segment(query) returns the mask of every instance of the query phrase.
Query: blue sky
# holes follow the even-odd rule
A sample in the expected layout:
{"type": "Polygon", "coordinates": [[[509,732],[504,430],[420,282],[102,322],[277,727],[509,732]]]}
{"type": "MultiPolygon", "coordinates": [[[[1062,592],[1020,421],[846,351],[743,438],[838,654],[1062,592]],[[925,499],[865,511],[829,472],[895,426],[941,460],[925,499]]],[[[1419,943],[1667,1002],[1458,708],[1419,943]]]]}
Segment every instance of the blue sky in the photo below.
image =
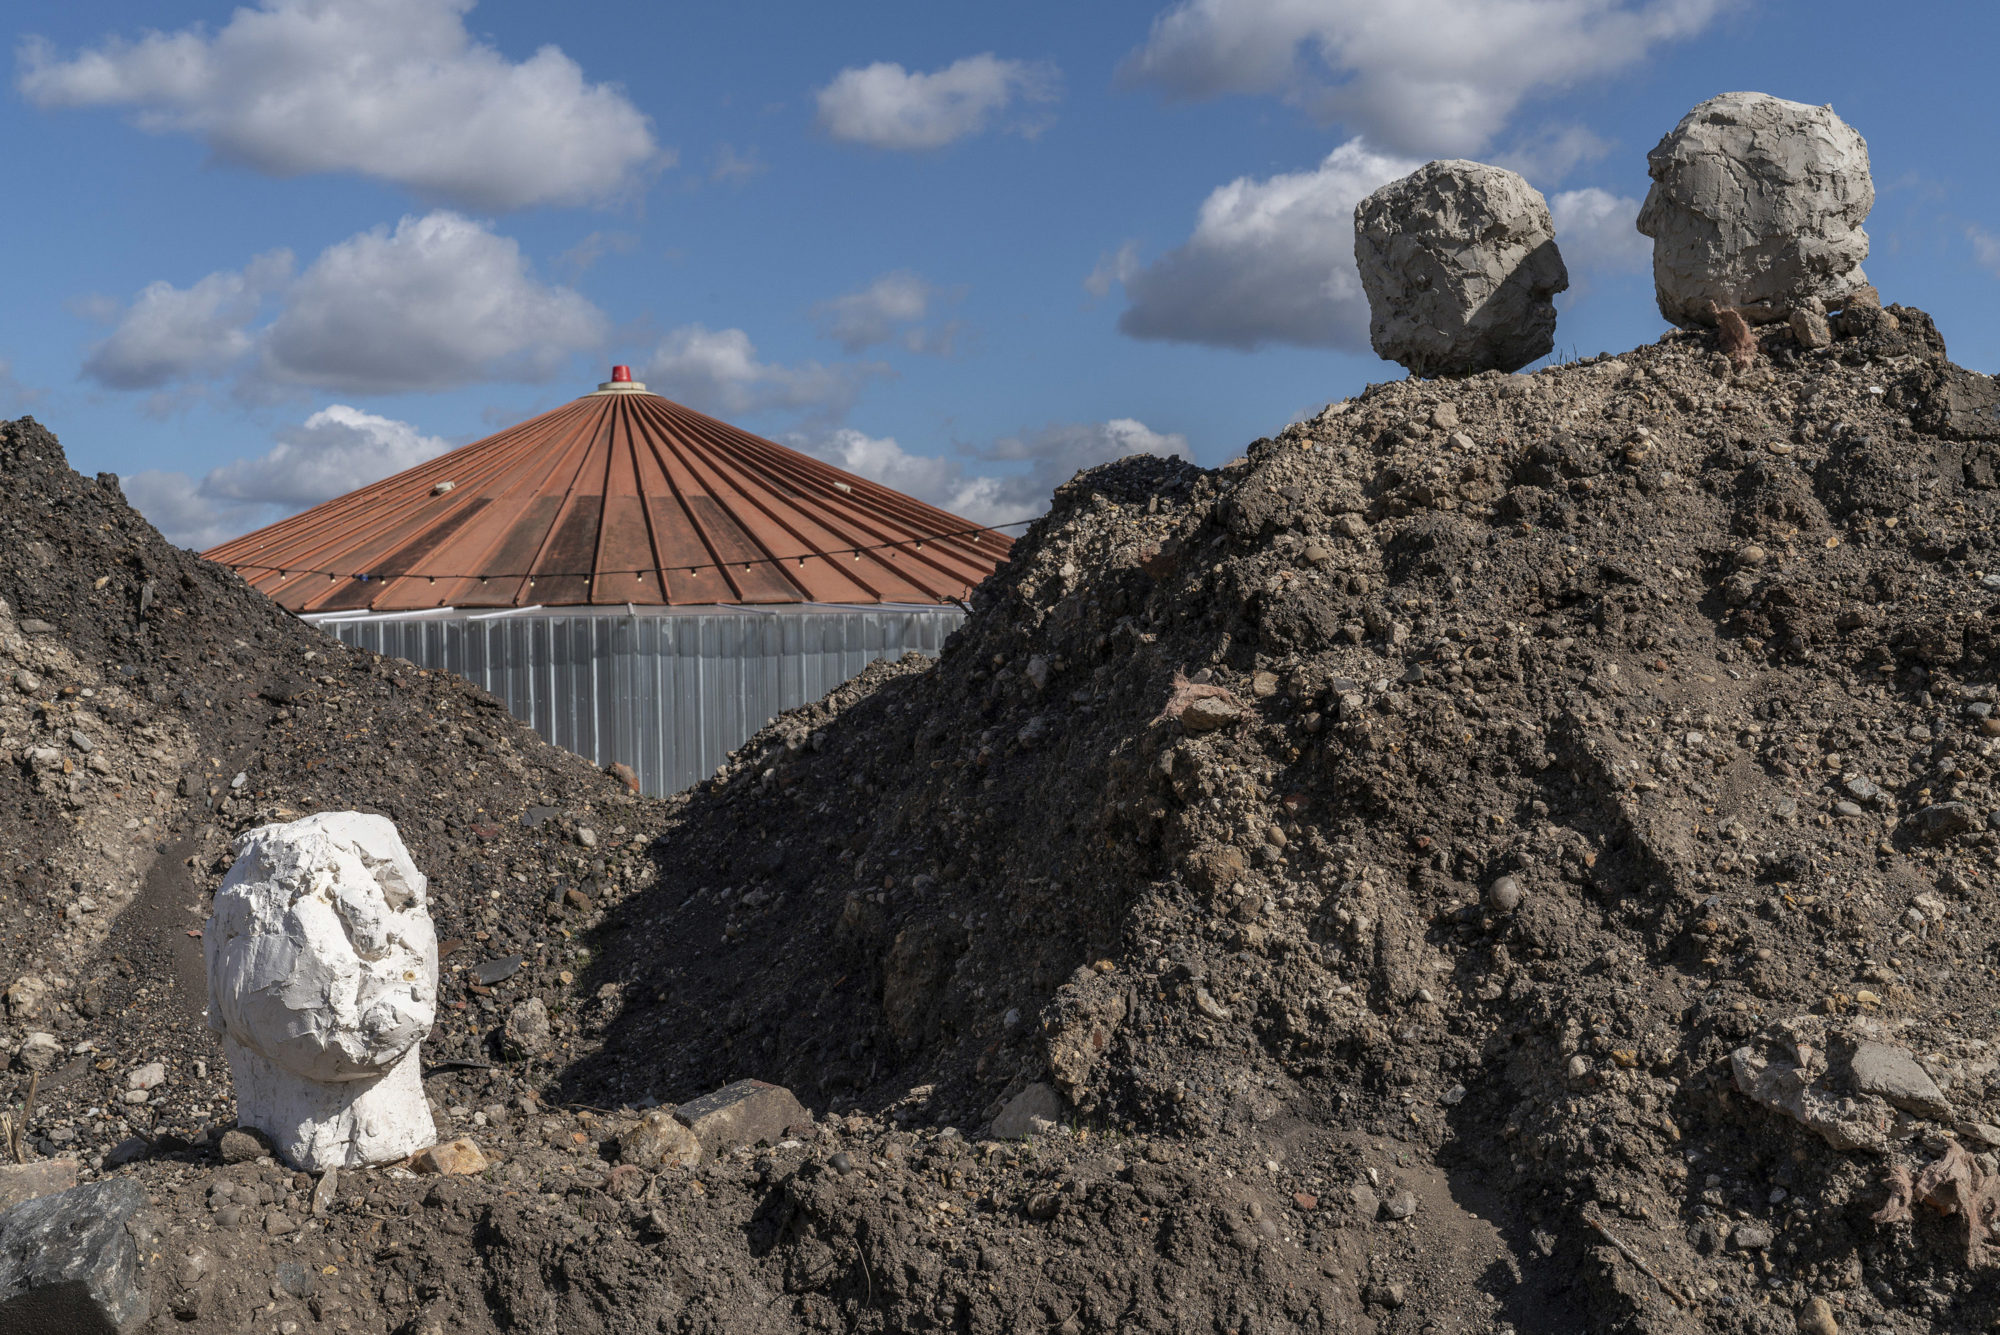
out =
{"type": "Polygon", "coordinates": [[[1990,92],[2000,10],[1985,6],[1812,4],[1704,0],[1188,0],[1184,3],[550,5],[496,0],[269,0],[242,8],[193,0],[81,4],[15,0],[13,76],[0,115],[13,191],[0,221],[0,415],[31,412],[57,431],[80,470],[111,470],[170,537],[205,545],[570,399],[625,361],[664,393],[988,521],[1030,513],[1072,469],[1134,449],[1183,450],[1211,465],[1321,404],[1402,372],[1369,353],[1348,220],[1360,194],[1434,156],[1466,156],[1517,167],[1550,198],[1572,281],[1556,336],[1560,356],[1626,348],[1663,332],[1632,214],[1646,189],[1644,153],[1697,101],[1737,88],[1833,106],[1868,139],[1877,189],[1868,272],[1888,299],[1930,309],[1963,364],[2000,368],[2000,110],[1990,92]]]}

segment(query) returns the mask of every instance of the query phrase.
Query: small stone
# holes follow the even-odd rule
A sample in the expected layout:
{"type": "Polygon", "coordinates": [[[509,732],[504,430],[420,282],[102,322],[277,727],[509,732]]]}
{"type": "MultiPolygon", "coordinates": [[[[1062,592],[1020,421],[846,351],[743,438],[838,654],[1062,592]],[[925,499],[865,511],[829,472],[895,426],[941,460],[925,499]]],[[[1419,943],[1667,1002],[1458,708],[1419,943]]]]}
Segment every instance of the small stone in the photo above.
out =
{"type": "Polygon", "coordinates": [[[1863,809],[1853,801],[1842,800],[1834,803],[1834,812],[1841,817],[1852,819],[1861,817],[1864,813],[1863,809]]]}
{"type": "Polygon", "coordinates": [[[1304,1212],[1311,1212],[1318,1208],[1319,1201],[1316,1195],[1304,1192],[1295,1192],[1292,1199],[1297,1208],[1304,1212]]]}
{"type": "Polygon", "coordinates": [[[1190,702],[1179,716],[1182,726],[1189,733],[1207,733],[1240,722],[1246,715],[1243,709],[1232,701],[1221,697],[1201,697],[1190,702]]]}
{"type": "Polygon", "coordinates": [[[1761,1251],[1770,1246],[1773,1240],[1773,1234],[1770,1228],[1760,1223],[1746,1222],[1737,1224],[1731,1235],[1731,1245],[1738,1251],[1761,1251]]]}
{"type": "Polygon", "coordinates": [[[546,1005],[538,998],[532,998],[511,1009],[504,1024],[502,1038],[504,1046],[510,1055],[523,1058],[535,1056],[547,1050],[552,1040],[552,1031],[546,1005]]]}
{"type": "Polygon", "coordinates": [[[484,1171],[489,1165],[489,1161],[476,1143],[469,1138],[461,1138],[419,1150],[411,1159],[411,1168],[420,1174],[448,1176],[474,1175],[484,1171]]]}
{"type": "Polygon", "coordinates": [[[1037,1135],[1046,1135],[1058,1128],[1065,1108],[1061,1096],[1047,1083],[1037,1082],[1027,1086],[1010,1100],[993,1122],[992,1134],[995,1139],[1012,1140],[1037,1135]]]}
{"type": "Polygon", "coordinates": [[[1030,657],[1025,669],[1026,676],[1037,691],[1046,689],[1050,679],[1052,670],[1050,660],[1044,655],[1035,655],[1030,657]]]}
{"type": "Polygon", "coordinates": [[[292,1234],[298,1230],[298,1223],[282,1210],[272,1210],[266,1214],[263,1225],[265,1232],[274,1237],[292,1234]]]}
{"type": "Polygon", "coordinates": [[[1768,557],[1766,550],[1759,545],[1749,544],[1738,550],[1735,557],[1735,564],[1742,568],[1755,568],[1764,564],[1768,557]]]}
{"type": "Polygon", "coordinates": [[[1231,1018],[1231,1012],[1219,1003],[1204,986],[1196,985],[1192,991],[1192,998],[1197,1009],[1204,1015],[1213,1020],[1226,1021],[1231,1018]]]}
{"type": "Polygon", "coordinates": [[[1359,1214],[1365,1219],[1371,1220],[1377,1217],[1381,1208],[1381,1202],[1374,1190],[1367,1184],[1358,1184],[1349,1190],[1349,1198],[1359,1214]]]}
{"type": "Polygon", "coordinates": [[[1396,1221],[1408,1219],[1418,1212],[1419,1205],[1418,1198],[1410,1191],[1406,1189],[1395,1192],[1382,1206],[1382,1214],[1385,1219],[1396,1221]]]}
{"type": "Polygon", "coordinates": [[[581,846],[587,848],[594,848],[597,844],[598,839],[595,831],[588,827],[578,827],[575,836],[576,842],[581,846]]]}
{"type": "Polygon", "coordinates": [[[1951,1116],[1951,1106],[1944,1094],[1908,1051],[1882,1043],[1864,1042],[1857,1045],[1848,1065],[1856,1090],[1882,1097],[1894,1106],[1913,1115],[1940,1119],[1951,1116]]]}
{"type": "Polygon", "coordinates": [[[336,1167],[328,1167],[315,1184],[310,1199],[309,1211],[312,1217],[319,1218],[326,1216],[337,1195],[341,1171],[336,1167]]]}
{"type": "Polygon", "coordinates": [[[1258,671],[1252,676],[1251,689],[1254,696],[1266,698],[1276,694],[1279,684],[1277,676],[1269,671],[1258,671]]]}
{"type": "Polygon", "coordinates": [[[1307,563],[1314,566],[1324,566],[1333,560],[1333,553],[1327,548],[1318,544],[1309,544],[1303,551],[1302,556],[1307,563]]]}
{"type": "Polygon", "coordinates": [[[95,744],[89,736],[80,730],[72,729],[69,734],[69,740],[71,744],[77,751],[87,754],[95,750],[95,744]]]}
{"type": "Polygon", "coordinates": [[[61,1058],[62,1049],[52,1033],[31,1030],[15,1053],[16,1060],[24,1070],[45,1072],[54,1068],[61,1058]]]}
{"type": "Polygon", "coordinates": [[[50,991],[47,982],[37,975],[29,974],[18,978],[6,991],[4,1000],[7,1013],[17,1019],[38,1017],[50,991]]]}
{"type": "Polygon", "coordinates": [[[1459,414],[1454,404],[1446,402],[1435,406],[1430,415],[1430,424],[1437,429],[1449,432],[1455,430],[1460,424],[1459,414]]]}
{"type": "Polygon", "coordinates": [[[120,1141],[104,1155],[102,1166],[105,1172],[145,1158],[152,1149],[151,1143],[141,1136],[131,1136],[120,1141]]]}
{"type": "Polygon", "coordinates": [[[1492,907],[1501,912],[1512,912],[1519,907],[1524,897],[1524,891],[1518,879],[1510,874],[1495,879],[1488,892],[1488,900],[1492,907]]]}
{"type": "Polygon", "coordinates": [[[1843,788],[1858,802],[1874,802],[1882,796],[1882,790],[1875,784],[1865,778],[1857,777],[1846,782],[1843,788]]]}
{"type": "Polygon", "coordinates": [[[743,1146],[782,1140],[790,1128],[811,1125],[813,1119],[786,1087],[747,1078],[676,1108],[673,1116],[696,1135],[705,1151],[712,1156],[743,1146]]]}
{"type": "Polygon", "coordinates": [[[674,1166],[691,1167],[701,1159],[701,1145],[698,1139],[667,1110],[657,1108],[645,1112],[638,1125],[620,1135],[618,1145],[620,1161],[642,1169],[651,1169],[674,1166]]]}
{"type": "Polygon", "coordinates": [[[1363,1298],[1366,1303],[1391,1309],[1400,1309],[1406,1300],[1406,1288],[1401,1282],[1387,1284],[1375,1283],[1368,1284],[1363,1291],[1363,1298]]]}
{"type": "Polygon", "coordinates": [[[1792,309],[1788,322],[1794,338],[1804,349],[1817,349],[1829,346],[1832,341],[1832,332],[1826,316],[1822,310],[1803,305],[1792,309]]]}
{"type": "Polygon", "coordinates": [[[77,1185],[79,1162],[72,1158],[59,1158],[39,1162],[0,1165],[0,1215],[22,1202],[68,1190],[77,1185]]]}
{"type": "Polygon", "coordinates": [[[270,1141],[263,1133],[254,1129],[237,1127],[228,1130],[221,1136],[218,1146],[219,1155],[223,1163],[228,1164],[250,1162],[273,1153],[270,1141]]]}
{"type": "Polygon", "coordinates": [[[1796,1320],[1800,1335],[1839,1335],[1840,1327],[1831,1305],[1825,1298],[1816,1296],[1809,1300],[1796,1320]]]}
{"type": "Polygon", "coordinates": [[[523,965],[524,957],[519,953],[482,962],[469,970],[473,977],[480,985],[492,987],[513,977],[523,965]]]}
{"type": "Polygon", "coordinates": [[[855,1170],[856,1165],[851,1155],[843,1150],[832,1155],[828,1161],[828,1165],[838,1174],[844,1177],[855,1170]]]}
{"type": "Polygon", "coordinates": [[[121,1091],[119,1096],[121,1101],[128,1105],[141,1105],[147,1103],[150,1097],[147,1091],[139,1089],[121,1091]]]}
{"type": "Polygon", "coordinates": [[[164,1062],[155,1061],[136,1068],[128,1074],[126,1082],[129,1090],[144,1091],[155,1089],[166,1082],[167,1078],[164,1062]]]}
{"type": "Polygon", "coordinates": [[[620,1163],[609,1171],[602,1189],[611,1199],[620,1201],[634,1199],[644,1193],[650,1181],[645,1171],[632,1164],[620,1163]]]}

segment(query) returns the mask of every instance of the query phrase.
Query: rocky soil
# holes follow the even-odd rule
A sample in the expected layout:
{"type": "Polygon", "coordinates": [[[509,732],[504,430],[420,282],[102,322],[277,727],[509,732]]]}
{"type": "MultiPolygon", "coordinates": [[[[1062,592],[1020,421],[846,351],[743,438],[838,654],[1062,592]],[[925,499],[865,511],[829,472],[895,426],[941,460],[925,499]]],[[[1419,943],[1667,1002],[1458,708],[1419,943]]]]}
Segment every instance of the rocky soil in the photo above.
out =
{"type": "Polygon", "coordinates": [[[1818,350],[1773,325],[1746,359],[1699,333],[1533,375],[1377,385],[1215,471],[1142,458],[1079,475],[986,586],[940,662],[879,665],[823,702],[772,721],[712,783],[654,804],[537,740],[473,687],[337,647],[156,535],[29,421],[1,428],[0,966],[13,1112],[36,1083],[23,1154],[139,1182],[152,1204],[145,1329],[421,1331],[1802,1331],[1980,1329],[2000,1318],[1990,1226],[2000,1206],[2000,928],[1989,909],[2000,842],[1996,384],[1955,367],[1921,311],[1859,307],[1818,350]],[[231,1137],[226,1071],[202,1025],[198,928],[237,831],[324,807],[389,813],[433,882],[450,1016],[426,1050],[441,1131],[474,1137],[496,1162],[476,1177],[424,1178],[399,1168],[302,1179],[231,1137]],[[642,1113],[750,1075],[791,1087],[814,1120],[687,1168],[626,1163],[642,1113]]]}

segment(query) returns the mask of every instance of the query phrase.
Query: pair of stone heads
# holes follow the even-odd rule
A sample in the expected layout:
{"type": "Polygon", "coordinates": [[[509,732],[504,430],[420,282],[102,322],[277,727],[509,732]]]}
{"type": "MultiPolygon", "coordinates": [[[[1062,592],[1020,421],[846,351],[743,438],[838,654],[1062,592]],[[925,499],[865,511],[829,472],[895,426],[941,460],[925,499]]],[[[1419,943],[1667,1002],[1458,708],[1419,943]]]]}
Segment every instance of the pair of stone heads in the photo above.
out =
{"type": "MultiPolygon", "coordinates": [[[[1728,93],[1696,106],[1648,155],[1651,189],[1637,217],[1638,231],[1652,239],[1656,295],[1662,316],[1682,329],[1712,325],[1718,311],[1734,311],[1751,323],[1782,320],[1801,307],[1837,308],[1868,284],[1860,266],[1869,248],[1863,225],[1874,200],[1866,144],[1834,111],[1755,93],[1728,93]]],[[[1432,163],[1368,196],[1355,209],[1356,259],[1371,311],[1371,342],[1378,354],[1426,377],[1516,370],[1554,349],[1555,297],[1569,284],[1546,199],[1518,174],[1486,164],[1450,159],[1432,163]]]]}

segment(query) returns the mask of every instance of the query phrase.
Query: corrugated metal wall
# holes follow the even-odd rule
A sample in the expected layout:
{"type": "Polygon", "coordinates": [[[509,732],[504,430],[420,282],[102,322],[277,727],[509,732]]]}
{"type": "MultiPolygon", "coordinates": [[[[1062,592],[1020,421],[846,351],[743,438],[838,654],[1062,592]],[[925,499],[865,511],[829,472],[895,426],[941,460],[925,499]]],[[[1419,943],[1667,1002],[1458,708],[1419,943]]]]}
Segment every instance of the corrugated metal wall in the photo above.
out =
{"type": "Polygon", "coordinates": [[[634,768],[646,793],[661,796],[710,776],[732,750],[780,712],[818,699],[878,658],[895,658],[912,649],[935,656],[964,616],[957,608],[928,606],[683,612],[537,611],[482,616],[457,613],[307,619],[350,645],[454,672],[485,688],[547,740],[603,765],[619,761],[634,768]]]}

